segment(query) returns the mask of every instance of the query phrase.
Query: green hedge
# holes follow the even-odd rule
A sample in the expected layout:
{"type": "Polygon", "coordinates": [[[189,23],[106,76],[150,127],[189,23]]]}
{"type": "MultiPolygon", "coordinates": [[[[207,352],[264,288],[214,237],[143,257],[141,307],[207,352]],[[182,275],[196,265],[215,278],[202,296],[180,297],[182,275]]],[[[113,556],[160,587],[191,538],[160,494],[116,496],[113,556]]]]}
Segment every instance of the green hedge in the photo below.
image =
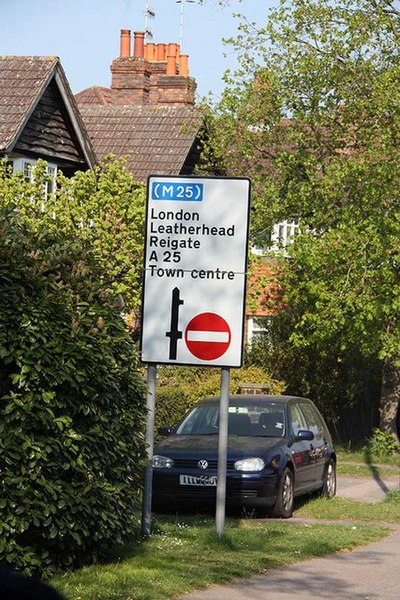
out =
{"type": "Polygon", "coordinates": [[[0,563],[26,573],[47,573],[56,567],[71,567],[100,558],[108,547],[127,538],[135,526],[132,513],[142,480],[144,391],[142,381],[136,370],[136,354],[121,314],[121,308],[108,287],[92,256],[76,240],[38,231],[34,232],[18,218],[13,207],[0,210],[0,556],[0,563]]]}
{"type": "Polygon", "coordinates": [[[156,401],[155,426],[155,442],[162,438],[158,434],[158,428],[166,426],[175,426],[176,424],[188,410],[189,406],[189,399],[186,393],[181,387],[172,385],[158,387],[156,401]]]}

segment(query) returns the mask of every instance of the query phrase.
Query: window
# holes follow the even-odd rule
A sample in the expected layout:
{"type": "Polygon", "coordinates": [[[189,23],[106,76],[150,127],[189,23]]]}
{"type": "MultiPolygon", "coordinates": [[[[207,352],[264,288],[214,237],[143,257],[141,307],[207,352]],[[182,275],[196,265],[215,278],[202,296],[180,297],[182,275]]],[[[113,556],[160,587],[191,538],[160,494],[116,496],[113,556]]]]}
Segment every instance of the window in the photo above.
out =
{"type": "Polygon", "coordinates": [[[271,317],[252,317],[248,319],[247,326],[247,342],[252,343],[256,341],[265,339],[266,340],[270,337],[271,317]]]}
{"type": "Polygon", "coordinates": [[[290,409],[292,420],[292,424],[293,434],[297,437],[299,430],[303,430],[308,429],[302,413],[298,404],[291,404],[290,409]]]}
{"type": "MultiPolygon", "coordinates": [[[[22,167],[23,172],[25,180],[28,182],[32,182],[33,180],[33,168],[35,163],[32,161],[27,160],[23,160],[22,167]]],[[[15,168],[18,169],[18,168],[19,167],[15,168]]]]}
{"type": "Polygon", "coordinates": [[[219,405],[206,405],[208,404],[195,407],[179,426],[177,430],[177,434],[190,435],[197,435],[215,433],[218,429],[219,409],[219,405]]]}
{"type": "Polygon", "coordinates": [[[315,439],[320,439],[323,437],[324,427],[321,419],[318,414],[310,404],[302,402],[300,405],[305,418],[307,422],[307,426],[306,428],[314,433],[315,439]]]}
{"type": "MultiPolygon", "coordinates": [[[[19,170],[23,172],[24,177],[27,182],[33,182],[34,178],[34,169],[37,161],[33,159],[23,158],[13,158],[13,168],[14,172],[19,170]]],[[[57,168],[56,164],[48,163],[46,170],[49,178],[45,185],[44,194],[45,200],[49,195],[54,193],[56,188],[57,168]]]]}
{"type": "Polygon", "coordinates": [[[56,180],[57,168],[53,165],[48,165],[47,170],[47,171],[49,178],[47,182],[46,183],[46,197],[54,193],[56,188],[56,180]]]}
{"type": "Polygon", "coordinates": [[[251,252],[255,255],[262,256],[268,255],[268,251],[280,252],[285,255],[287,254],[286,249],[293,241],[296,234],[299,230],[300,224],[300,220],[298,218],[290,220],[285,220],[274,225],[268,236],[268,242],[266,246],[260,247],[253,247],[251,252]]]}
{"type": "Polygon", "coordinates": [[[4,168],[3,166],[4,171],[3,172],[10,177],[14,170],[14,161],[10,159],[7,157],[2,157],[3,160],[6,159],[6,162],[4,168]]]}
{"type": "Polygon", "coordinates": [[[299,228],[299,219],[295,219],[293,220],[285,220],[275,225],[271,235],[272,249],[276,250],[285,249],[293,240],[295,235],[299,228]]]}

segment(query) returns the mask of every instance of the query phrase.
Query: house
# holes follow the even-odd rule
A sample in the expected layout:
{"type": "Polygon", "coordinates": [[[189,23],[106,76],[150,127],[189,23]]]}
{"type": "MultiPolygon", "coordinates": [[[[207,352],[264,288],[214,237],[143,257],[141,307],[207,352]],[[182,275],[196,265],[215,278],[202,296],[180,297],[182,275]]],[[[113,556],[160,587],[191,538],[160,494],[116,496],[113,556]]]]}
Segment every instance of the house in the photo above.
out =
{"type": "Polygon", "coordinates": [[[39,159],[48,161],[48,171],[54,181],[59,167],[67,175],[71,175],[78,170],[86,170],[93,167],[96,160],[94,152],[59,58],[51,56],[0,56],[0,157],[6,157],[13,165],[14,170],[20,169],[30,178],[32,165],[39,159]]]}
{"type": "Polygon", "coordinates": [[[163,44],[144,43],[145,32],[133,32],[133,54],[131,50],[132,42],[130,30],[122,29],[120,37],[120,56],[111,63],[111,88],[94,86],[82,91],[75,96],[84,122],[97,156],[101,160],[108,154],[126,157],[128,169],[138,181],[145,181],[150,174],[183,175],[192,174],[200,156],[199,141],[204,123],[204,115],[200,108],[195,106],[195,80],[189,76],[188,56],[180,53],[179,43],[163,44]]]}

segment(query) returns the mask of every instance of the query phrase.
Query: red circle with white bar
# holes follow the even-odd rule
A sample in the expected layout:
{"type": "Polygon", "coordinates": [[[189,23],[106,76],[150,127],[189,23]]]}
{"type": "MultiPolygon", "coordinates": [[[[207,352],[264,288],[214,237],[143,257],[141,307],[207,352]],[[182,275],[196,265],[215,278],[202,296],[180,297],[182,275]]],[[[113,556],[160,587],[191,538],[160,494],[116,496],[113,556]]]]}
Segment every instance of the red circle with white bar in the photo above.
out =
{"type": "Polygon", "coordinates": [[[220,357],[228,350],[231,340],[231,331],[227,322],[220,315],[213,313],[208,312],[199,314],[192,318],[185,330],[185,340],[188,350],[199,359],[211,361],[220,357]]]}

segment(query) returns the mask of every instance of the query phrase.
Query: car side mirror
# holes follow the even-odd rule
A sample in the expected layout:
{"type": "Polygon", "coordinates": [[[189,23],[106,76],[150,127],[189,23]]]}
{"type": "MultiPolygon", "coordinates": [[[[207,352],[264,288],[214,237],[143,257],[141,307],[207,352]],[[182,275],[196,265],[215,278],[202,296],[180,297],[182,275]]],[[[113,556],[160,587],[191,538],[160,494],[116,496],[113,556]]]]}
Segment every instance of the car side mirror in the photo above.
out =
{"type": "Polygon", "coordinates": [[[160,427],[158,428],[158,432],[159,434],[164,436],[168,436],[171,434],[172,430],[172,428],[167,426],[168,427],[160,427]]]}
{"type": "Polygon", "coordinates": [[[306,430],[299,430],[296,436],[295,436],[297,440],[302,441],[300,440],[308,441],[312,441],[314,438],[314,434],[312,431],[306,430]]]}

